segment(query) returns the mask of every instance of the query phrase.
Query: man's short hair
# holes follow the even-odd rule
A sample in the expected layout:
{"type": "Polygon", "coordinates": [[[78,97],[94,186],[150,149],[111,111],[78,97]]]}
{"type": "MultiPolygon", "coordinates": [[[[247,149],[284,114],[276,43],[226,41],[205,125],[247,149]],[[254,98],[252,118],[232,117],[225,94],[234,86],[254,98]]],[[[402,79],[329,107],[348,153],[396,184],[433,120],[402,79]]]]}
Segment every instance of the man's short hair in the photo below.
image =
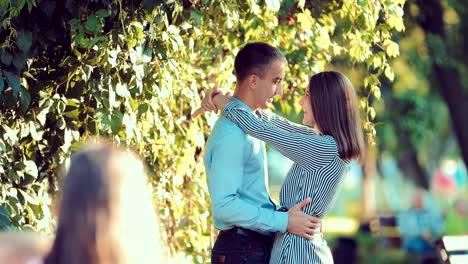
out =
{"type": "Polygon", "coordinates": [[[253,42],[247,44],[240,50],[236,56],[235,61],[235,73],[238,82],[242,81],[250,75],[255,74],[259,76],[260,78],[264,78],[267,71],[270,65],[275,61],[279,59],[286,61],[286,59],[282,53],[276,48],[266,43],[260,42],[253,42]]]}

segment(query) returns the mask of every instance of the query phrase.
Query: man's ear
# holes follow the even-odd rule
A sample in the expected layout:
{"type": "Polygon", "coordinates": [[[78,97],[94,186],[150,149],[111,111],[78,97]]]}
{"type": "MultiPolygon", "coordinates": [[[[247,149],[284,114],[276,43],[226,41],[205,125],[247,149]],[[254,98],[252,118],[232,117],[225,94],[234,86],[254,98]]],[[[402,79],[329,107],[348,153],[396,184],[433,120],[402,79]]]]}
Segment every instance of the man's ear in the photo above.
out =
{"type": "Polygon", "coordinates": [[[256,87],[258,76],[254,74],[252,74],[248,77],[247,82],[248,80],[249,89],[255,90],[256,88],[256,87]]]}

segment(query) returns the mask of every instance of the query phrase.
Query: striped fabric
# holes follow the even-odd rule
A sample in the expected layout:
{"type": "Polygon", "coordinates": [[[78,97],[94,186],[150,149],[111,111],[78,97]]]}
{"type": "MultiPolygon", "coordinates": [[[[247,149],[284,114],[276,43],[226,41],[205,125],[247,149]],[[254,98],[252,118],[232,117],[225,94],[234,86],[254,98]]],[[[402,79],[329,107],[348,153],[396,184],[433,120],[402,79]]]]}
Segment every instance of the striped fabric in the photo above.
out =
{"type": "MultiPolygon", "coordinates": [[[[349,161],[340,159],[335,139],[328,135],[317,134],[314,130],[304,126],[291,123],[287,120],[267,111],[258,111],[259,117],[234,101],[230,101],[223,109],[223,115],[235,123],[248,134],[265,142],[283,154],[294,162],[282,186],[280,193],[280,202],[283,207],[290,208],[308,197],[312,197],[312,202],[303,209],[305,213],[321,218],[325,216],[334,202],[344,175],[349,169],[349,161]]],[[[327,263],[333,263],[333,258],[326,242],[319,235],[315,235],[313,240],[308,241],[300,237],[287,233],[277,233],[272,252],[270,263],[276,264],[327,263]]]]}

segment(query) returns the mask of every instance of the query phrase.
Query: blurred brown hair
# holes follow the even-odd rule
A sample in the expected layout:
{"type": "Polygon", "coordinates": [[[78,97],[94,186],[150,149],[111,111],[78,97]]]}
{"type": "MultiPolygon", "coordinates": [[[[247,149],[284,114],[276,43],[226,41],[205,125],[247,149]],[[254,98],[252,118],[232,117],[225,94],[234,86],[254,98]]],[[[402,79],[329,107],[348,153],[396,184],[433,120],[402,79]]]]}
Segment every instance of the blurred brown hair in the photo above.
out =
{"type": "Polygon", "coordinates": [[[333,136],[337,143],[340,158],[347,160],[356,159],[361,163],[364,161],[365,148],[358,107],[356,94],[352,85],[348,78],[343,73],[332,71],[317,73],[310,78],[309,89],[312,109],[316,123],[321,133],[333,136]]]}
{"type": "Polygon", "coordinates": [[[86,263],[90,264],[107,263],[141,263],[158,262],[162,256],[158,224],[148,187],[146,181],[144,165],[136,155],[122,148],[113,147],[110,143],[88,143],[79,152],[72,156],[69,169],[64,179],[61,200],[56,237],[51,250],[44,264],[71,264],[86,263]]]}

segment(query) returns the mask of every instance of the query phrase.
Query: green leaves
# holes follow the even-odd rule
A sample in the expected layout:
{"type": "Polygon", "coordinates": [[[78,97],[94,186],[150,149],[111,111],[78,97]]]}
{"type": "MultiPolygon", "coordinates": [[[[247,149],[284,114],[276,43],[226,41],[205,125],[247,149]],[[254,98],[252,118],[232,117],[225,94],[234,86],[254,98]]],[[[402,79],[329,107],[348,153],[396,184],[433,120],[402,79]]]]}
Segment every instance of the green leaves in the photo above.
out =
{"type": "Polygon", "coordinates": [[[19,81],[19,76],[8,71],[4,71],[3,73],[6,78],[8,85],[13,89],[13,93],[15,97],[17,96],[21,88],[20,79],[19,81]]]}
{"type": "Polygon", "coordinates": [[[104,19],[109,16],[108,11],[104,9],[100,9],[95,12],[95,15],[91,15],[87,17],[85,22],[83,24],[79,19],[73,18],[68,23],[70,24],[73,42],[77,44],[84,49],[88,49],[99,43],[105,43],[108,41],[108,37],[104,35],[99,37],[99,33],[102,31],[104,24],[104,19]]]}
{"type": "Polygon", "coordinates": [[[101,27],[101,25],[97,17],[95,16],[89,16],[87,20],[84,24],[84,27],[88,33],[95,34],[96,34],[100,31],[101,27]]]}
{"type": "Polygon", "coordinates": [[[392,41],[387,39],[383,44],[384,47],[386,52],[389,57],[397,57],[399,54],[399,49],[398,44],[392,41]]]}
{"type": "Polygon", "coordinates": [[[10,215],[7,209],[2,206],[0,206],[0,231],[2,231],[10,229],[11,226],[10,215]]]}
{"type": "Polygon", "coordinates": [[[1,55],[1,62],[7,66],[9,66],[11,63],[13,58],[11,54],[6,50],[2,50],[1,55]]]}
{"type": "Polygon", "coordinates": [[[0,74],[0,94],[3,92],[4,88],[4,81],[2,76],[0,74]]]}
{"type": "Polygon", "coordinates": [[[18,112],[21,114],[25,114],[29,107],[31,102],[31,96],[29,91],[27,90],[22,86],[20,87],[19,100],[19,107],[18,112]]]}
{"type": "Polygon", "coordinates": [[[395,16],[397,15],[392,15],[387,21],[387,22],[391,28],[395,28],[396,30],[400,32],[404,31],[405,27],[403,22],[403,18],[401,17],[395,16]]]}
{"type": "Polygon", "coordinates": [[[28,31],[20,31],[18,34],[17,40],[17,44],[20,49],[24,52],[27,52],[30,48],[32,44],[32,33],[28,31]]]}
{"type": "Polygon", "coordinates": [[[25,53],[15,53],[13,60],[13,64],[17,70],[23,70],[26,66],[27,58],[27,54],[25,53]]]}
{"type": "Polygon", "coordinates": [[[95,15],[100,18],[105,18],[109,16],[109,15],[108,11],[104,9],[99,9],[101,10],[96,11],[95,15]]]}

